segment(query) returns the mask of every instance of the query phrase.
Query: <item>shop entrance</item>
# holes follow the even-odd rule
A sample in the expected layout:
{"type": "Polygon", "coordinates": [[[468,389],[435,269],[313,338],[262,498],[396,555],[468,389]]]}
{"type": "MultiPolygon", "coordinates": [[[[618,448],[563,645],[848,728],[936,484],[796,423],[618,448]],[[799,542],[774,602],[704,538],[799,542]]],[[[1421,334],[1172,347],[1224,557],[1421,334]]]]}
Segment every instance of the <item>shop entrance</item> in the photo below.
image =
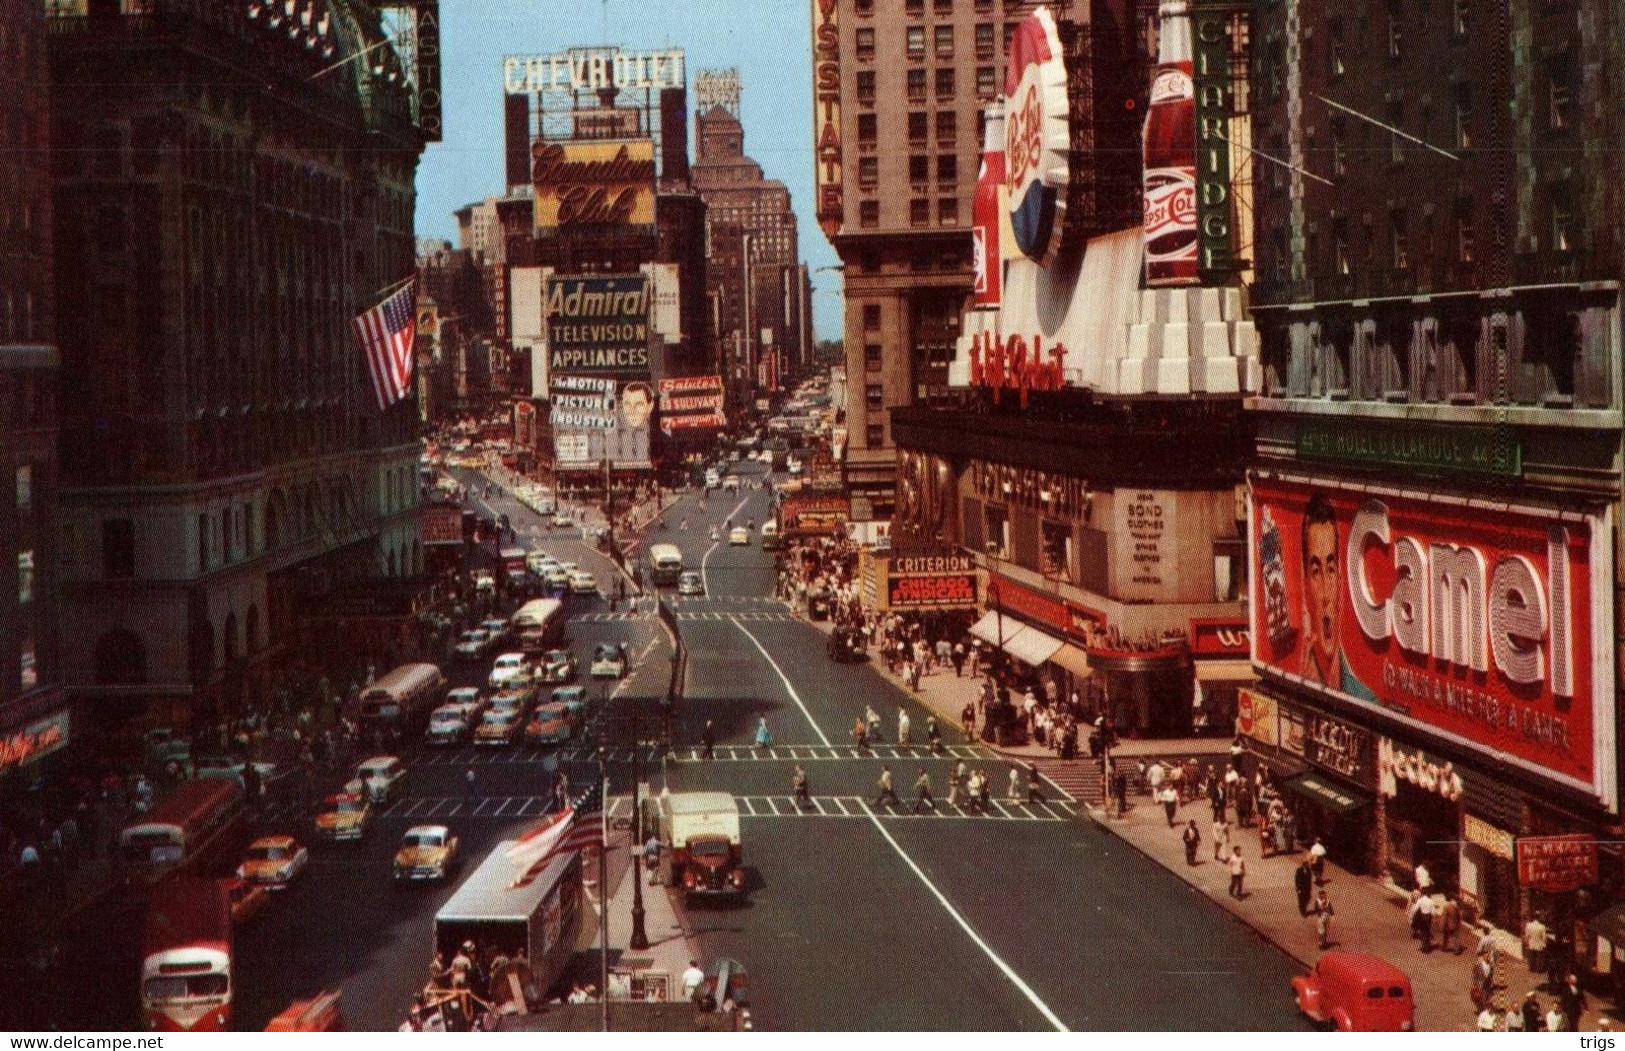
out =
{"type": "Polygon", "coordinates": [[[1424,791],[1405,781],[1397,781],[1397,794],[1386,801],[1387,861],[1389,873],[1398,885],[1409,888],[1415,885],[1415,866],[1424,863],[1437,890],[1452,894],[1458,891],[1461,814],[1460,805],[1435,793],[1424,791]]]}

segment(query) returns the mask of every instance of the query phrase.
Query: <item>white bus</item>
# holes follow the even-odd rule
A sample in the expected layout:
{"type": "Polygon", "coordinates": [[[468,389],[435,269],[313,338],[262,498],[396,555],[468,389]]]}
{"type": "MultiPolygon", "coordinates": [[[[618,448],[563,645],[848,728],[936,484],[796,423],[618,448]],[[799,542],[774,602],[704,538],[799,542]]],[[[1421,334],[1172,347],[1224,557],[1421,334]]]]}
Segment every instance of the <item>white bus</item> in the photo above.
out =
{"type": "Polygon", "coordinates": [[[680,549],[676,545],[662,543],[652,545],[649,551],[649,558],[653,583],[658,586],[676,586],[683,569],[683,561],[680,549]]]}
{"type": "Polygon", "coordinates": [[[522,651],[528,654],[540,652],[548,648],[562,638],[564,621],[564,603],[557,599],[537,599],[528,602],[519,609],[510,620],[510,627],[522,651]]]}

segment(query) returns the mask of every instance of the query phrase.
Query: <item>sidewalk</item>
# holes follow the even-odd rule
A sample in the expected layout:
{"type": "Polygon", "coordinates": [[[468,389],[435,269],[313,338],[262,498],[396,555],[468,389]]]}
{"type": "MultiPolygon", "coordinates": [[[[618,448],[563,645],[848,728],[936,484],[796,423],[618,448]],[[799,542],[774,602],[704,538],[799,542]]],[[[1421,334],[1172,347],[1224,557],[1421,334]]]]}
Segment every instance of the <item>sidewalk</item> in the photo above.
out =
{"type": "MultiPolygon", "coordinates": [[[[668,975],[672,992],[680,991],[681,976],[691,959],[701,960],[698,948],[678,914],[668,887],[647,885],[648,873],[643,871],[643,902],[645,910],[645,932],[649,941],[648,950],[634,951],[628,947],[631,935],[634,872],[628,848],[629,832],[611,832],[608,860],[608,882],[613,889],[609,901],[609,958],[612,972],[626,970],[668,975]]],[[[597,865],[592,863],[584,874],[589,883],[588,897],[592,907],[583,930],[583,939],[589,943],[583,951],[584,962],[590,961],[590,971],[595,976],[599,973],[597,865]]]]}

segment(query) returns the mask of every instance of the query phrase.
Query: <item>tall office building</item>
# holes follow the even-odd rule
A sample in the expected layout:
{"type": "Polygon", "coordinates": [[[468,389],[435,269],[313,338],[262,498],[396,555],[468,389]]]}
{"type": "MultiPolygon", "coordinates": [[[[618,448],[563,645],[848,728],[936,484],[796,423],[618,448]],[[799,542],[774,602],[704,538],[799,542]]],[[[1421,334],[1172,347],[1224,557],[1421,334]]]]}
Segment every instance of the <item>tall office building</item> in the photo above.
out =
{"type": "MultiPolygon", "coordinates": [[[[855,518],[888,518],[893,508],[896,457],[889,418],[892,408],[931,402],[944,396],[961,320],[972,286],[971,198],[975,187],[984,108],[1000,94],[1013,29],[1039,4],[1022,0],[813,0],[815,126],[819,223],[843,261],[845,293],[844,343],[849,378],[845,467],[855,518]]],[[[1074,0],[1057,0],[1048,6],[1058,19],[1073,16],[1074,0]]]]}

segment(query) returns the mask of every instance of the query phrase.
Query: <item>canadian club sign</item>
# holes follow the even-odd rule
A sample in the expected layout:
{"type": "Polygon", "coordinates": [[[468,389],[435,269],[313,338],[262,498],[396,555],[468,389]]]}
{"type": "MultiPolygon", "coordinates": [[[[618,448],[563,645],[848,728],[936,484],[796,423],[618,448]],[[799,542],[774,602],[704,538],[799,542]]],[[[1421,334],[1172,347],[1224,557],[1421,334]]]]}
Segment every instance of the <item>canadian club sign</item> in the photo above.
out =
{"type": "Polygon", "coordinates": [[[1468,504],[1463,500],[1369,487],[1355,493],[1305,479],[1253,479],[1253,640],[1255,661],[1282,677],[1420,732],[1478,750],[1498,764],[1511,764],[1615,804],[1614,703],[1611,688],[1611,525],[1604,517],[1529,506],[1468,504]]]}
{"type": "Polygon", "coordinates": [[[651,225],[655,222],[654,203],[655,166],[652,140],[641,139],[625,141],[575,142],[539,141],[532,144],[531,180],[535,191],[534,226],[538,232],[581,226],[651,225]]]}

